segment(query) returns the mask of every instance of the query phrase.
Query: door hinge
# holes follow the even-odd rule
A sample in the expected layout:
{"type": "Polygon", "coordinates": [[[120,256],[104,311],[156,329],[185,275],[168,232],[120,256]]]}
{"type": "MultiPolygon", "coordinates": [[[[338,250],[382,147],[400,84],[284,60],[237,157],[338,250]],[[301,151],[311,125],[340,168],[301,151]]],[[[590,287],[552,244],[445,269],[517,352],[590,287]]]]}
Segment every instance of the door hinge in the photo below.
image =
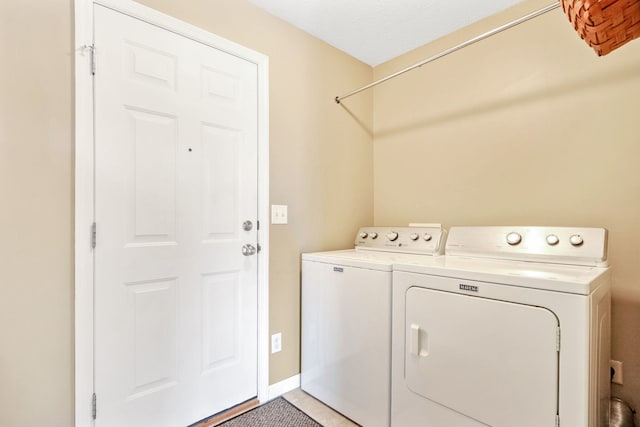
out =
{"type": "Polygon", "coordinates": [[[561,344],[561,332],[560,327],[557,327],[556,334],[556,351],[559,352],[560,352],[561,344]]]}
{"type": "Polygon", "coordinates": [[[92,419],[94,419],[95,421],[97,414],[97,398],[96,393],[93,393],[92,398],[92,419]]]}
{"type": "Polygon", "coordinates": [[[91,248],[94,249],[96,248],[97,240],[97,226],[95,222],[92,224],[91,231],[91,248]]]}
{"type": "Polygon", "coordinates": [[[96,74],[96,60],[95,49],[95,45],[91,44],[93,45],[90,45],[90,66],[91,74],[94,75],[96,74]]]}
{"type": "Polygon", "coordinates": [[[96,66],[95,63],[95,46],[96,45],[93,44],[89,45],[83,45],[82,48],[84,50],[89,50],[90,54],[90,71],[92,75],[95,75],[96,66]]]}

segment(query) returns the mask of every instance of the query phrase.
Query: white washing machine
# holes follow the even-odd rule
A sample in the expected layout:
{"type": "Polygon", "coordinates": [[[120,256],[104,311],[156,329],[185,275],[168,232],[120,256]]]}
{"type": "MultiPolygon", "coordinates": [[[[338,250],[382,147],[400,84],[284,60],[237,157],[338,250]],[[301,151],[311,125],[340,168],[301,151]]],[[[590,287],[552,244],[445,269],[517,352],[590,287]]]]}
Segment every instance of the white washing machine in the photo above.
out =
{"type": "Polygon", "coordinates": [[[450,230],[444,255],[428,263],[412,262],[393,266],[392,426],[467,427],[489,426],[496,427],[604,427],[609,425],[610,369],[610,273],[606,263],[607,230],[596,228],[499,227],[454,227],[450,230]]]}
{"type": "Polygon", "coordinates": [[[359,230],[355,242],[355,248],[349,250],[302,254],[302,352],[301,389],[359,424],[369,427],[390,426],[391,321],[392,263],[416,261],[442,254],[444,230],[435,227],[366,227],[359,230]]]}

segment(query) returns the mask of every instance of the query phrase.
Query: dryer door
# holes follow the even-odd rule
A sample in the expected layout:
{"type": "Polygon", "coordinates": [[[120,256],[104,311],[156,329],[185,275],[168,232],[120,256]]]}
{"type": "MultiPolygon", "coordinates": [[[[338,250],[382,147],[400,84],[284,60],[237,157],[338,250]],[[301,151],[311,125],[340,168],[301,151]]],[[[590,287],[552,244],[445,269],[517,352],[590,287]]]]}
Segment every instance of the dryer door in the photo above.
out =
{"type": "Polygon", "coordinates": [[[558,320],[552,312],[543,308],[435,290],[414,287],[407,290],[406,297],[405,381],[409,389],[439,404],[493,427],[539,427],[555,425],[558,400],[558,359],[557,340],[558,320]]]}

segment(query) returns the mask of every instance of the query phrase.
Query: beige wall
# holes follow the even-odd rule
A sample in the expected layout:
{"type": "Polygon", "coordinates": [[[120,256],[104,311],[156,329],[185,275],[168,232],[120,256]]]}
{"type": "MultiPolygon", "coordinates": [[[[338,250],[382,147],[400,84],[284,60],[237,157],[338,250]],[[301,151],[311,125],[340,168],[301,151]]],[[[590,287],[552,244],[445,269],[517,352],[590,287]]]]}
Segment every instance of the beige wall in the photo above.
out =
{"type": "MultiPolygon", "coordinates": [[[[16,427],[40,425],[67,427],[73,424],[73,261],[73,40],[73,0],[5,0],[0,3],[0,51],[3,55],[0,70],[0,226],[2,230],[0,300],[0,425],[16,427]]],[[[332,102],[337,94],[370,81],[373,69],[257,9],[244,0],[144,0],[145,4],[270,56],[270,124],[271,202],[289,205],[290,224],[271,227],[270,332],[283,332],[283,351],[270,358],[270,384],[299,373],[299,317],[300,279],[299,264],[300,252],[349,246],[359,225],[372,223],[372,101],[370,93],[350,105],[350,112],[332,102]]]]}
{"type": "Polygon", "coordinates": [[[0,426],[22,426],[47,425],[53,427],[67,427],[72,425],[73,401],[73,289],[72,285],[73,257],[72,107],[71,0],[2,0],[0,4],[0,51],[3,59],[0,68],[0,265],[0,426]]]}
{"type": "MultiPolygon", "coordinates": [[[[440,221],[446,225],[557,225],[602,226],[609,229],[609,257],[613,272],[613,357],[624,362],[625,386],[613,388],[613,393],[640,406],[640,250],[640,93],[640,40],[599,59],[576,34],[559,9],[430,64],[374,89],[374,218],[377,225],[440,221]]],[[[549,0],[528,0],[518,7],[374,68],[376,79],[407,66],[505,22],[546,5],[549,0]]]]}

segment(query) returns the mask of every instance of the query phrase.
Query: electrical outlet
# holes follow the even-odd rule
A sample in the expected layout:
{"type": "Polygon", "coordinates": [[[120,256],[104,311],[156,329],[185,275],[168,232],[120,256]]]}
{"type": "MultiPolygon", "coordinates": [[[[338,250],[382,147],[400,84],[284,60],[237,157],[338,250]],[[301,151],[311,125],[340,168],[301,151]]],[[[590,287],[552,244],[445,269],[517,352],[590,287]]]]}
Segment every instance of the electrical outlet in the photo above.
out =
{"type": "Polygon", "coordinates": [[[622,385],[623,383],[623,362],[614,360],[610,360],[610,364],[612,371],[613,376],[612,374],[611,382],[622,385]]]}
{"type": "Polygon", "coordinates": [[[272,335],[271,340],[271,352],[272,354],[280,352],[282,349],[282,335],[281,333],[277,333],[272,335]]]}

